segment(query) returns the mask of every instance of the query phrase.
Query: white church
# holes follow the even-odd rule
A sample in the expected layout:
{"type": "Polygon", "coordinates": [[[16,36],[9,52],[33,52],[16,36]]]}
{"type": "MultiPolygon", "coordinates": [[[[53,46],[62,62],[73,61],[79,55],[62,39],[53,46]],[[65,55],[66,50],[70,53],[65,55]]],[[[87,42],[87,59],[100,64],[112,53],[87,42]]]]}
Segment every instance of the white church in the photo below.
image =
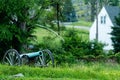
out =
{"type": "Polygon", "coordinates": [[[111,27],[116,25],[115,22],[115,16],[117,16],[120,12],[120,8],[116,6],[104,6],[101,10],[99,14],[98,15],[98,30],[97,28],[98,32],[96,30],[96,20],[95,20],[90,29],[90,33],[89,36],[90,40],[92,40],[96,39],[96,31],[98,34],[98,41],[103,43],[107,45],[104,47],[104,50],[112,50],[113,49],[111,37],[110,32],[111,34],[112,28],[111,27]]]}

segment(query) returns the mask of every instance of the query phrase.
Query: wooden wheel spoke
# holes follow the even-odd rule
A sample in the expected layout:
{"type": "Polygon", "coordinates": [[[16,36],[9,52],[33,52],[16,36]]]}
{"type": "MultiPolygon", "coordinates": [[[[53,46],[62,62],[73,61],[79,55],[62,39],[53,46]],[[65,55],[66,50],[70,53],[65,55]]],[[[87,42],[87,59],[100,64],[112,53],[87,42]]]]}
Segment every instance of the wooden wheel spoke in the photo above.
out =
{"type": "Polygon", "coordinates": [[[8,54],[8,57],[11,63],[12,65],[13,63],[13,62],[11,54],[8,54]]]}
{"type": "Polygon", "coordinates": [[[6,57],[6,59],[10,64],[11,66],[12,64],[8,57],[6,57]]]}
{"type": "Polygon", "coordinates": [[[14,60],[14,64],[17,65],[18,65],[19,62],[18,57],[15,57],[14,60]]]}
{"type": "Polygon", "coordinates": [[[36,59],[36,61],[37,65],[44,66],[44,58],[43,60],[42,56],[38,56],[36,59]]]}
{"type": "Polygon", "coordinates": [[[11,50],[8,50],[5,54],[3,58],[3,63],[8,63],[10,65],[20,65],[21,61],[19,53],[14,49],[9,49],[11,50]]]}

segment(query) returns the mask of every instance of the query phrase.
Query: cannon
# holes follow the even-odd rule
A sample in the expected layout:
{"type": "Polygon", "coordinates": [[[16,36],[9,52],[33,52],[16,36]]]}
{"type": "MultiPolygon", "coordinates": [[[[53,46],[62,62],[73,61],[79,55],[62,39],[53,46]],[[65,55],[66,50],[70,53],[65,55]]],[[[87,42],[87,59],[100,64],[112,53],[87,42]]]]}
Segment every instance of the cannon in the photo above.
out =
{"type": "Polygon", "coordinates": [[[51,51],[47,49],[38,51],[36,52],[27,53],[19,54],[17,50],[13,49],[8,49],[10,50],[6,51],[5,55],[3,57],[3,62],[4,64],[13,65],[22,65],[31,64],[31,63],[35,65],[36,66],[42,66],[40,67],[49,66],[53,66],[54,68],[54,60],[53,55],[51,51]]]}

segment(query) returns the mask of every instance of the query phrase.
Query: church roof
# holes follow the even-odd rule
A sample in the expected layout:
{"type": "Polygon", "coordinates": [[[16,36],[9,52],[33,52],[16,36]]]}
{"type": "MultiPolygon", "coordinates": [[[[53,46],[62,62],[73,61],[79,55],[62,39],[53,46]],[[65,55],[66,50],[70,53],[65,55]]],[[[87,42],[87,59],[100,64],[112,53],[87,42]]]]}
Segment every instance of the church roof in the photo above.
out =
{"type": "Polygon", "coordinates": [[[120,12],[120,8],[117,6],[105,6],[105,8],[113,24],[115,25],[115,16],[119,16],[118,15],[120,12]]]}

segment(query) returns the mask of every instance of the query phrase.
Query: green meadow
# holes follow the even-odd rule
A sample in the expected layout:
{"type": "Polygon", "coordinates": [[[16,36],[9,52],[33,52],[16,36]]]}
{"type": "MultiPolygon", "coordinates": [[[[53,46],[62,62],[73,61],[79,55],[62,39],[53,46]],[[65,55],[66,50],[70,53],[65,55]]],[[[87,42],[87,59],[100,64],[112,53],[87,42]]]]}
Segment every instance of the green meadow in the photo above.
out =
{"type": "Polygon", "coordinates": [[[63,66],[58,66],[53,68],[51,67],[40,68],[40,67],[23,66],[13,66],[1,65],[0,63],[0,80],[120,80],[120,65],[116,63],[86,63],[88,64],[81,62],[79,63],[70,65],[66,64],[63,66]],[[23,77],[15,77],[12,75],[19,74],[17,73],[21,73],[25,76],[23,77]]]}

